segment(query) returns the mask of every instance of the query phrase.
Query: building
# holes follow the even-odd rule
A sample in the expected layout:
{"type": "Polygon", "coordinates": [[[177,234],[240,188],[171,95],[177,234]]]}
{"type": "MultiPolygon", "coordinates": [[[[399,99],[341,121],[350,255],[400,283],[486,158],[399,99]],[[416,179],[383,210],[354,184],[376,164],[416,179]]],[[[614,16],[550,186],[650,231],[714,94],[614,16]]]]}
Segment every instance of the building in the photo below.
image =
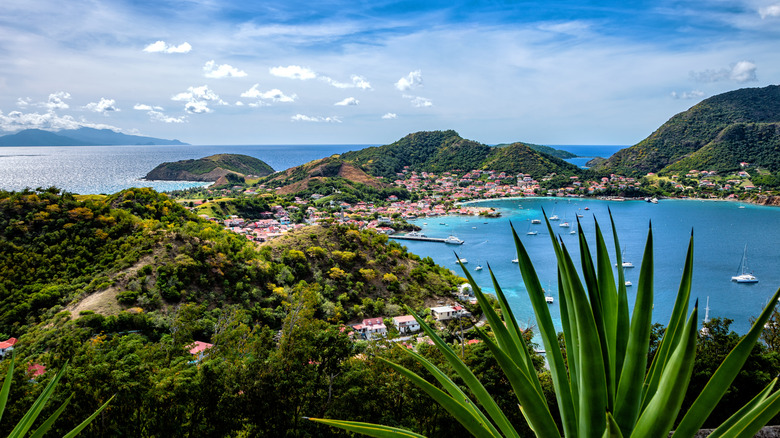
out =
{"type": "Polygon", "coordinates": [[[190,354],[196,356],[195,362],[199,362],[203,360],[207,352],[207,350],[214,346],[212,344],[200,341],[196,341],[192,344],[190,344],[189,349],[190,354]]]}
{"type": "Polygon", "coordinates": [[[12,337],[7,340],[2,342],[0,342],[0,358],[5,357],[6,354],[11,352],[14,348],[15,342],[16,344],[17,339],[13,337],[12,337]]]}
{"type": "Polygon", "coordinates": [[[404,316],[393,317],[393,323],[396,328],[400,334],[404,334],[416,332],[420,330],[420,325],[412,315],[404,315],[404,316]]]}
{"type": "Polygon", "coordinates": [[[386,336],[387,332],[387,328],[384,323],[382,317],[365,319],[364,319],[361,324],[354,325],[352,326],[354,330],[362,335],[365,339],[370,340],[382,336],[386,336]]]}

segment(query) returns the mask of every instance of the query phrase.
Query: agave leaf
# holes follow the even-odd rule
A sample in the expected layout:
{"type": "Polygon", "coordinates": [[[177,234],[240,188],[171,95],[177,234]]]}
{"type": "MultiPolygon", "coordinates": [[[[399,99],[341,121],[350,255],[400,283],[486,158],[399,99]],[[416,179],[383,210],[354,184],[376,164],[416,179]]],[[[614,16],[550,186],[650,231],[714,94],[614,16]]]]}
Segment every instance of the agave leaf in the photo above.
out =
{"type": "Polygon", "coordinates": [[[673,436],[683,437],[690,436],[698,430],[717,404],[745,363],[751,352],[774,308],[780,297],[780,289],[778,289],[768,303],[749,331],[727,356],[715,372],[683,418],[673,436]]]}
{"type": "Polygon", "coordinates": [[[479,418],[492,435],[497,436],[501,436],[495,428],[485,416],[469,398],[445,373],[422,356],[412,350],[406,349],[402,350],[409,354],[429,371],[449,394],[454,400],[462,400],[465,407],[471,411],[474,416],[479,418]]]}
{"type": "MultiPolygon", "coordinates": [[[[627,293],[625,283],[624,271],[622,268],[622,255],[618,236],[613,216],[610,209],[608,209],[612,231],[617,264],[621,269],[618,269],[618,293],[617,322],[615,354],[615,381],[617,385],[620,380],[625,358],[630,331],[630,326],[627,293]]],[[[615,390],[618,390],[616,385],[615,390]]]]}
{"type": "Polygon", "coordinates": [[[775,378],[758,394],[746,405],[736,412],[709,435],[708,438],[719,438],[750,411],[752,410],[765,400],[766,400],[774,388],[779,378],[775,378]]]}
{"type": "MultiPolygon", "coordinates": [[[[538,324],[555,388],[555,393],[558,404],[565,436],[576,436],[576,413],[567,371],[559,345],[556,331],[550,314],[549,307],[544,300],[544,294],[539,280],[529,256],[516,231],[512,225],[512,232],[515,243],[518,260],[518,265],[536,317],[537,324],[538,324]]],[[[568,318],[566,318],[566,300],[561,292],[559,300],[564,329],[568,326],[568,318]]],[[[559,278],[559,291],[561,290],[559,278]]]]}
{"type": "Polygon", "coordinates": [[[607,412],[607,426],[601,438],[623,438],[622,434],[620,430],[619,426],[610,412],[607,412]]]}
{"type": "Polygon", "coordinates": [[[510,383],[523,409],[523,413],[531,427],[538,436],[560,436],[558,429],[542,394],[536,392],[530,379],[505,352],[500,348],[481,330],[477,329],[480,336],[493,354],[510,383]]]}
{"type": "MultiPolygon", "coordinates": [[[[463,271],[470,283],[473,291],[482,310],[488,322],[493,329],[500,347],[508,351],[509,356],[513,358],[529,378],[536,375],[526,344],[510,308],[507,305],[506,310],[510,313],[504,313],[505,316],[503,321],[489,303],[481,289],[474,280],[472,276],[465,267],[461,264],[463,271]]],[[[500,301],[507,302],[500,287],[497,283],[493,272],[488,263],[488,268],[495,287],[496,295],[500,301]]],[[[542,392],[538,378],[534,378],[536,390],[541,394],[542,392]]],[[[502,304],[502,312],[505,311],[502,304]]]]}
{"type": "Polygon", "coordinates": [[[630,435],[639,415],[643,384],[646,368],[652,318],[653,296],[653,251],[652,228],[649,228],[647,240],[642,261],[635,305],[630,326],[630,333],[623,367],[618,385],[618,390],[615,404],[616,408],[615,417],[624,436],[630,435]]]}
{"type": "Polygon", "coordinates": [[[116,394],[114,394],[97,410],[89,417],[83,421],[80,425],[75,428],[70,432],[62,438],[71,438],[75,436],[95,419],[102,411],[106,409],[111,402],[116,396],[116,394]]]}
{"type": "Polygon", "coordinates": [[[400,437],[417,438],[425,438],[424,436],[404,429],[368,423],[336,420],[304,417],[306,419],[331,426],[377,438],[396,438],[400,437]]]}
{"type": "Polygon", "coordinates": [[[62,368],[44,389],[34,403],[11,432],[9,438],[23,437],[31,427],[52,394],[56,386],[63,375],[68,362],[62,367],[62,368]]]}
{"type": "Polygon", "coordinates": [[[724,438],[750,438],[756,435],[759,430],[776,415],[780,412],[780,392],[776,392],[770,396],[748,412],[740,419],[727,431],[721,436],[724,438]]]}
{"type": "Polygon", "coordinates": [[[605,359],[608,373],[608,391],[610,411],[613,411],[615,393],[617,389],[618,373],[617,345],[618,333],[618,296],[614,281],[611,263],[602,232],[596,220],[596,241],[598,282],[602,303],[602,312],[604,323],[604,348],[608,355],[605,359]]]}
{"type": "Polygon", "coordinates": [[[693,232],[691,232],[683,273],[673,311],[665,334],[654,358],[645,382],[646,386],[646,390],[642,406],[645,407],[655,393],[661,375],[669,357],[682,337],[684,324],[690,296],[693,268],[693,232]]]}
{"type": "Polygon", "coordinates": [[[580,393],[579,398],[578,436],[589,437],[601,435],[606,426],[604,413],[606,409],[607,401],[606,372],[595,320],[587,296],[577,275],[575,266],[565,246],[561,244],[563,260],[562,278],[571,290],[571,307],[576,315],[576,329],[581,344],[577,354],[580,367],[577,375],[572,377],[578,379],[580,393]]]}
{"type": "Polygon", "coordinates": [[[465,404],[471,402],[467,399],[461,401],[455,399],[440,389],[436,387],[415,373],[406,368],[389,361],[379,358],[385,363],[392,368],[409,379],[424,391],[455,418],[459,422],[475,437],[495,438],[481,418],[475,415],[473,411],[465,406],[465,404]]]}
{"type": "Polygon", "coordinates": [[[37,428],[29,438],[39,438],[43,436],[51,427],[56,420],[62,413],[73,397],[74,397],[75,393],[72,393],[60,406],[42,425],[37,428]]]}
{"type": "Polygon", "coordinates": [[[491,419],[506,437],[518,437],[517,433],[503,412],[498,406],[481,383],[472,372],[460,359],[450,346],[441,339],[430,326],[413,311],[408,309],[410,313],[417,320],[421,327],[435,344],[443,355],[473,394],[478,402],[481,404],[491,419]]]}
{"type": "Polygon", "coordinates": [[[1,390],[0,391],[0,420],[4,412],[8,397],[12,380],[14,368],[15,360],[15,352],[12,351],[12,355],[8,370],[1,390]]]}
{"type": "Polygon", "coordinates": [[[631,436],[640,437],[655,437],[668,436],[669,432],[673,426],[677,416],[669,414],[679,412],[688,386],[694,365],[697,335],[697,306],[693,311],[686,324],[684,335],[672,354],[663,372],[656,392],[647,406],[643,411],[634,428],[631,436]]]}
{"type": "MultiPolygon", "coordinates": [[[[602,353],[607,387],[607,410],[612,412],[614,400],[612,386],[612,374],[610,371],[610,352],[604,318],[603,299],[602,294],[599,287],[599,283],[588,244],[583,233],[579,232],[579,241],[580,255],[583,275],[584,275],[592,312],[595,322],[602,353]]],[[[577,219],[578,227],[581,230],[579,219],[577,219]]]]}

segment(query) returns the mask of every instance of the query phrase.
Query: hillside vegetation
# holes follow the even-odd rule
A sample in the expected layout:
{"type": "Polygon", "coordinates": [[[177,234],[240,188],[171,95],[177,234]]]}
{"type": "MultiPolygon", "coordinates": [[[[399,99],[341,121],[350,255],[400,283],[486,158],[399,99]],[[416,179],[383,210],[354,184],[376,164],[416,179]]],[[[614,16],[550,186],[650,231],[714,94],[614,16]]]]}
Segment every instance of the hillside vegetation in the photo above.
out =
{"type": "Polygon", "coordinates": [[[726,171],[737,169],[740,162],[748,162],[755,166],[764,167],[772,171],[780,171],[780,86],[775,85],[762,88],[751,88],[736,90],[708,98],[684,112],[674,116],[647,138],[636,145],[619,151],[593,170],[628,174],[699,169],[726,171]]]}
{"type": "MultiPolygon", "coordinates": [[[[318,160],[273,175],[259,182],[270,187],[280,187],[279,193],[291,193],[304,191],[314,184],[334,184],[328,179],[339,179],[341,185],[366,188],[384,189],[406,168],[411,171],[440,173],[457,170],[465,172],[475,169],[492,170],[510,173],[529,173],[536,179],[552,173],[570,175],[582,175],[582,169],[563,160],[535,150],[523,143],[493,147],[462,138],[454,130],[413,133],[389,145],[371,147],[318,160]]],[[[406,198],[409,194],[401,194],[398,198],[406,198]]]]}
{"type": "Polygon", "coordinates": [[[238,154],[218,154],[203,158],[162,163],[156,167],[145,176],[146,180],[202,181],[207,182],[216,181],[229,174],[263,176],[273,173],[273,169],[263,161],[250,156],[238,154]]]}

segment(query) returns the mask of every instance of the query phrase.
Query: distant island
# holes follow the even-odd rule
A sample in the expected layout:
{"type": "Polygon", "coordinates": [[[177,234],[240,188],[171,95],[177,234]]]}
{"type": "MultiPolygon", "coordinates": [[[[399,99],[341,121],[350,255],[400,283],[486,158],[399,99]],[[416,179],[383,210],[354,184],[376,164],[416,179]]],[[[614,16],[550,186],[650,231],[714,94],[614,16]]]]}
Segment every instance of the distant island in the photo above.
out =
{"type": "Polygon", "coordinates": [[[37,129],[26,129],[13,134],[0,136],[0,146],[92,146],[103,145],[107,146],[116,145],[189,145],[176,139],[170,140],[151,137],[125,134],[108,129],[98,129],[82,127],[78,129],[71,129],[54,132],[37,129]]]}
{"type": "Polygon", "coordinates": [[[250,156],[238,154],[218,154],[203,158],[162,163],[147,174],[143,179],[150,180],[218,182],[220,185],[228,182],[232,179],[243,182],[244,177],[248,176],[261,177],[269,175],[274,172],[273,168],[261,160],[250,156]]]}

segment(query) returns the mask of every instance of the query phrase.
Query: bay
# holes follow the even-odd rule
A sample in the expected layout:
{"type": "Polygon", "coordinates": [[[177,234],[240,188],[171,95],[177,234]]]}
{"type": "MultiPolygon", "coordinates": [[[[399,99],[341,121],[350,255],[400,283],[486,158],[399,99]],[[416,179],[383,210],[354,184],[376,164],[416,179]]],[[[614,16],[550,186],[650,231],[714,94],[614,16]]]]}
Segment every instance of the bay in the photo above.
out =
{"type": "Polygon", "coordinates": [[[423,257],[430,256],[437,263],[463,275],[456,263],[455,253],[469,262],[466,266],[484,291],[494,292],[487,265],[492,268],[520,324],[535,326],[535,318],[517,265],[510,261],[517,257],[511,236],[510,223],[514,225],[529,253],[544,288],[550,290],[556,301],[550,306],[556,326],[561,329],[556,278],[556,264],[549,233],[545,225],[531,225],[531,219],[542,219],[542,208],[550,215],[560,215],[560,222],[552,222],[554,234],[560,237],[579,266],[578,236],[569,232],[577,225],[577,214],[583,215],[580,221],[587,241],[595,254],[595,217],[604,233],[613,261],[614,255],[608,209],[612,210],[621,244],[625,250],[624,260],[631,261],[636,268],[625,269],[626,278],[635,285],[628,288],[629,303],[633,303],[647,234],[652,223],[653,237],[655,307],[653,321],[667,325],[681,279],[689,237],[694,231],[694,274],[690,307],[698,298],[700,319],[704,316],[704,308],[709,297],[710,317],[726,317],[734,320],[731,328],[744,335],[750,327],[750,318],[757,316],[780,284],[780,209],[724,201],[662,200],[657,205],[640,201],[613,202],[590,199],[526,198],[483,201],[474,204],[496,208],[503,216],[493,219],[459,216],[418,219],[413,221],[429,237],[445,237],[452,234],[464,240],[464,244],[456,247],[439,243],[403,241],[410,251],[423,257]],[[736,274],[746,243],[750,270],[760,279],[757,284],[737,284],[729,279],[736,274]],[[559,228],[562,221],[570,222],[573,228],[559,228]],[[527,236],[527,230],[539,231],[537,236],[527,236]],[[484,269],[476,272],[476,265],[482,265],[484,269]]]}
{"type": "Polygon", "coordinates": [[[0,147],[0,189],[7,190],[55,186],[66,191],[82,194],[111,194],[130,187],[151,187],[159,191],[168,191],[206,185],[206,183],[174,181],[146,181],[142,179],[148,172],[161,163],[200,158],[215,154],[225,153],[244,154],[263,160],[275,170],[284,170],[313,160],[348,151],[361,149],[371,145],[245,145],[223,146],[174,146],[136,145],[128,146],[0,147]]]}

